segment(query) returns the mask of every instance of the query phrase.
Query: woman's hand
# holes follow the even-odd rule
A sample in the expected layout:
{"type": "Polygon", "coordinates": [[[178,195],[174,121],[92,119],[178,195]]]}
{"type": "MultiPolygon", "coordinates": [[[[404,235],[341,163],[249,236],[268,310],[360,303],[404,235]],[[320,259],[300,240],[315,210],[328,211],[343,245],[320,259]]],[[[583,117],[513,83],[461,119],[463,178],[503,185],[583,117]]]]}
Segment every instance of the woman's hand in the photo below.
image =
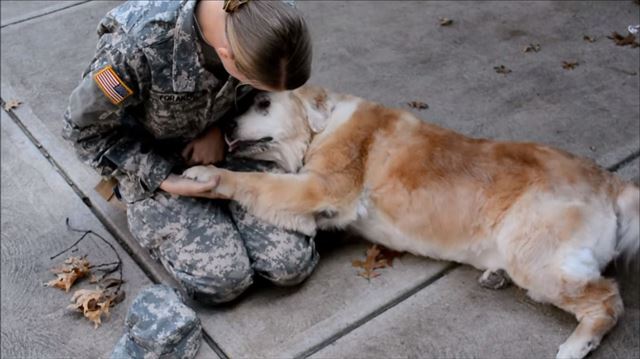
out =
{"type": "Polygon", "coordinates": [[[160,189],[168,193],[183,196],[209,198],[214,199],[220,198],[220,195],[215,192],[215,189],[219,182],[219,177],[214,177],[205,182],[201,182],[174,174],[170,174],[160,185],[160,189]]]}
{"type": "Polygon", "coordinates": [[[186,146],[182,152],[182,157],[186,160],[187,164],[191,166],[200,164],[204,165],[217,163],[224,158],[224,140],[222,132],[219,128],[213,127],[201,136],[193,140],[186,146]]]}

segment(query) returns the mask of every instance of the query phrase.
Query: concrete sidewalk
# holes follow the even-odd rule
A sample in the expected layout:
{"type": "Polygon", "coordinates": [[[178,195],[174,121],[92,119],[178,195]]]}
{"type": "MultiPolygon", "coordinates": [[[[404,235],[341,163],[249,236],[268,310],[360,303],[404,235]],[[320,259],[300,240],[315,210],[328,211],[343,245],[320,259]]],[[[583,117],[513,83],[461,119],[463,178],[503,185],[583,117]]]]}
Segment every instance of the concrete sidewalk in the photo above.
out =
{"type": "MultiPolygon", "coordinates": [[[[605,37],[615,31],[625,34],[628,25],[640,23],[640,7],[632,1],[548,2],[298,1],[298,6],[306,15],[314,37],[314,74],[311,82],[404,109],[410,100],[428,103],[428,110],[411,109],[422,118],[473,136],[546,143],[592,159],[628,179],[640,180],[640,49],[618,46],[605,37]],[[528,44],[540,44],[540,52],[522,52],[528,44]],[[497,74],[493,67],[503,65],[513,71],[507,74],[497,74]],[[563,69],[563,61],[579,63],[574,70],[563,69]],[[440,17],[454,20],[451,26],[439,26],[440,17]],[[595,42],[584,41],[583,36],[595,37],[595,42]]],[[[1,1],[1,100],[18,99],[24,104],[2,116],[2,358],[106,357],[121,333],[127,306],[142,286],[155,282],[174,282],[130,237],[122,210],[103,201],[92,189],[100,178],[77,160],[70,146],[60,138],[61,118],[69,95],[91,59],[97,39],[95,28],[100,18],[120,1],[1,1]],[[100,232],[117,244],[125,260],[127,302],[115,307],[111,318],[95,331],[90,323],[63,310],[69,298],[62,292],[38,285],[51,278],[49,256],[75,240],[64,226],[64,217],[71,217],[80,226],[100,232]]],[[[206,338],[198,357],[311,357],[324,358],[431,357],[526,358],[551,357],[577,324],[573,317],[553,307],[531,302],[517,287],[499,291],[482,290],[475,282],[480,273],[469,267],[405,255],[369,282],[357,276],[351,261],[362,256],[368,244],[333,233],[317,239],[322,261],[310,279],[296,288],[278,288],[259,282],[233,304],[219,307],[195,307],[202,321],[206,338]]],[[[631,358],[640,356],[640,285],[638,273],[625,276],[621,284],[626,311],[621,321],[591,358],[631,358]]],[[[108,250],[89,244],[82,249],[99,260],[110,258],[108,250]]]]}

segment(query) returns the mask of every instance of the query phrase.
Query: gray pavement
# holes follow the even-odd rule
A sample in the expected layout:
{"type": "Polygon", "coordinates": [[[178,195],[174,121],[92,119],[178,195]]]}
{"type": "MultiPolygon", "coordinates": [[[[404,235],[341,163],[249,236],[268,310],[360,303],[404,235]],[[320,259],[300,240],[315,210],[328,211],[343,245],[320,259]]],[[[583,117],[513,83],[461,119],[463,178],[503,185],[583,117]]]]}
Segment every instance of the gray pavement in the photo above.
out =
{"type": "MultiPolygon", "coordinates": [[[[429,109],[414,112],[423,118],[473,136],[543,142],[586,156],[630,179],[640,180],[640,58],[638,49],[615,46],[606,36],[615,31],[623,33],[628,25],[640,23],[640,7],[631,1],[607,2],[439,2],[391,1],[361,2],[299,1],[298,6],[307,16],[314,40],[314,83],[401,108],[414,99],[428,103],[429,109]],[[522,51],[527,44],[540,43],[541,51],[526,54],[522,51]],[[502,64],[513,71],[505,75],[496,73],[493,68],[502,64]],[[578,61],[575,70],[562,69],[562,61],[578,61]],[[440,17],[453,18],[451,27],[438,26],[440,17]],[[597,38],[592,44],[583,40],[584,34],[597,38]]],[[[103,201],[93,189],[100,177],[78,162],[70,147],[60,139],[61,116],[69,95],[92,56],[96,41],[95,28],[100,17],[120,1],[1,1],[1,99],[18,99],[25,103],[13,112],[14,119],[2,113],[2,357],[104,357],[121,331],[127,303],[116,308],[110,320],[97,330],[62,310],[67,299],[62,292],[38,286],[48,278],[48,254],[70,240],[62,218],[77,216],[79,224],[105,233],[125,247],[135,261],[127,260],[125,277],[130,285],[129,301],[142,284],[157,281],[171,283],[171,278],[131,239],[122,210],[103,201]],[[93,346],[70,336],[84,328],[84,336],[103,339],[93,346]],[[56,238],[45,241],[42,233],[49,233],[56,238]],[[28,257],[35,269],[21,263],[28,257]],[[27,330],[39,334],[27,339],[27,330]],[[44,297],[48,305],[37,306],[44,297]],[[29,293],[34,299],[22,300],[29,293]]],[[[195,305],[208,339],[198,356],[205,359],[216,355],[245,358],[276,357],[550,357],[576,324],[574,318],[558,309],[530,302],[516,287],[496,292],[479,288],[474,280],[480,273],[467,267],[405,255],[371,282],[358,277],[350,261],[361,256],[368,244],[330,232],[319,239],[320,266],[308,281],[295,288],[276,288],[260,281],[232,305],[205,308],[195,305]]],[[[627,311],[619,326],[606,338],[594,357],[628,358],[640,355],[638,272],[624,277],[622,288],[627,311]]],[[[98,246],[91,254],[101,256],[98,246]]]]}

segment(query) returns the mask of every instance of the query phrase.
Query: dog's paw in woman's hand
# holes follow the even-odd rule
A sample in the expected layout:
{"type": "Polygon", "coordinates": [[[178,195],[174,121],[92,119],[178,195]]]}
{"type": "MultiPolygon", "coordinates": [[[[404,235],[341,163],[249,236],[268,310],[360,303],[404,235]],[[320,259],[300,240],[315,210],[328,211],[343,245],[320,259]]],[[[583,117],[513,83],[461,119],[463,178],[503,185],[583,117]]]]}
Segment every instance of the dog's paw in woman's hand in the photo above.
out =
{"type": "Polygon", "coordinates": [[[213,179],[217,176],[219,170],[214,166],[208,165],[210,166],[197,166],[191,167],[186,170],[182,173],[182,177],[194,180],[200,182],[208,182],[213,179]]]}

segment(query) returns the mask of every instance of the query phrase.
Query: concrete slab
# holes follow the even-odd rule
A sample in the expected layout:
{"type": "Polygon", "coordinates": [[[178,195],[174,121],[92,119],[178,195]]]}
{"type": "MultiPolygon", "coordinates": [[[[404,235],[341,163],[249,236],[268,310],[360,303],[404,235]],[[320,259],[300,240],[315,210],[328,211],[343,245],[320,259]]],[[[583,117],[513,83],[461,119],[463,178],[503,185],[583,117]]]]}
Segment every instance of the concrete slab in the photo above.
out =
{"type": "Polygon", "coordinates": [[[577,2],[573,1],[480,1],[300,1],[298,7],[306,13],[313,34],[315,55],[312,81],[341,92],[351,93],[392,106],[407,108],[407,101],[419,100],[428,104],[430,109],[414,112],[423,118],[473,136],[547,143],[596,160],[603,166],[610,166],[640,148],[639,50],[628,47],[619,47],[605,37],[615,31],[626,34],[627,25],[640,23],[640,9],[633,1],[610,2],[604,1],[577,2]],[[579,61],[579,66],[573,70],[563,70],[561,61],[579,61]],[[523,49],[530,43],[540,43],[540,52],[523,53],[523,49]],[[506,75],[496,73],[493,67],[503,65],[513,71],[506,75]],[[453,24],[447,27],[439,26],[441,17],[452,18],[453,24]],[[583,40],[584,35],[596,37],[594,44],[583,40]]]}
{"type": "MultiPolygon", "coordinates": [[[[141,287],[151,282],[114,240],[62,179],[9,117],[3,111],[1,119],[2,133],[2,286],[2,357],[49,357],[54,351],[58,357],[107,357],[123,330],[124,319],[128,306],[141,287]],[[105,237],[116,247],[123,260],[126,300],[114,308],[110,318],[99,329],[93,330],[93,324],[65,308],[70,302],[71,295],[76,288],[94,288],[85,280],[67,294],[57,289],[42,287],[43,283],[55,278],[49,270],[67,257],[67,255],[52,261],[48,258],[72,244],[80,235],[65,228],[65,217],[69,217],[72,224],[81,228],[91,229],[105,237]]],[[[80,247],[80,251],[72,255],[87,254],[90,261],[95,264],[115,261],[115,257],[108,247],[98,240],[87,239],[80,247]]]]}
{"type": "MultiPolygon", "coordinates": [[[[466,266],[461,266],[410,298],[311,356],[313,358],[338,358],[400,357],[407,358],[436,357],[476,358],[550,358],[555,356],[558,347],[575,328],[577,323],[571,315],[549,305],[543,305],[530,301],[522,290],[513,287],[496,291],[482,288],[476,283],[480,272],[466,266]]],[[[640,352],[640,343],[638,337],[640,330],[640,297],[638,276],[636,272],[622,287],[625,315],[590,358],[635,358],[640,352]]]]}
{"type": "MultiPolygon", "coordinates": [[[[124,329],[124,320],[128,307],[141,288],[152,283],[146,275],[109,234],[98,220],[45,159],[28,138],[3,110],[1,117],[2,171],[2,268],[1,272],[2,302],[2,341],[1,356],[7,358],[30,357],[50,357],[54,352],[56,357],[108,357],[124,329]],[[102,326],[94,330],[92,324],[80,315],[66,308],[74,291],[83,288],[95,288],[86,279],[78,282],[68,294],[53,288],[46,288],[41,285],[54,277],[49,270],[69,256],[87,254],[89,261],[93,264],[112,262],[117,259],[109,247],[99,240],[88,238],[78,246],[79,252],[65,254],[55,260],[48,260],[51,256],[66,248],[79,238],[79,234],[68,230],[65,225],[66,216],[75,227],[93,230],[114,245],[123,261],[123,271],[125,300],[112,309],[110,318],[104,319],[102,326]]],[[[204,341],[198,355],[199,359],[218,357],[204,341]]]]}
{"type": "Polygon", "coordinates": [[[632,161],[626,165],[620,168],[616,173],[622,177],[636,183],[640,183],[640,158],[636,158],[636,159],[632,161]]]}
{"type": "Polygon", "coordinates": [[[362,258],[368,245],[352,239],[336,239],[335,235],[329,233],[317,239],[321,260],[313,276],[300,286],[291,288],[277,288],[270,285],[255,285],[234,305],[212,308],[199,308],[198,312],[207,330],[229,357],[250,357],[275,358],[303,356],[314,347],[321,346],[332,337],[359,325],[382,308],[393,305],[428,284],[432,278],[447,268],[446,262],[436,262],[407,255],[395,260],[393,268],[381,270],[381,276],[368,281],[357,275],[357,270],[351,266],[352,260],[362,258]]]}
{"type": "Polygon", "coordinates": [[[43,0],[31,0],[27,1],[23,0],[5,0],[0,2],[0,26],[3,27],[39,16],[57,11],[88,1],[89,0],[78,0],[74,1],[70,0],[57,1],[43,0]]]}
{"type": "Polygon", "coordinates": [[[62,116],[70,93],[77,84],[82,71],[91,60],[97,39],[95,29],[100,18],[121,1],[99,1],[79,5],[58,13],[44,16],[2,30],[1,44],[3,49],[13,49],[2,53],[0,70],[2,81],[1,93],[3,100],[18,99],[24,103],[14,111],[31,134],[46,149],[85,198],[95,209],[95,214],[107,225],[110,230],[127,243],[132,252],[142,261],[154,280],[169,283],[175,283],[162,267],[150,258],[148,254],[137,244],[128,231],[125,212],[108,203],[95,192],[94,188],[101,178],[96,172],[79,162],[71,146],[61,138],[62,116]],[[35,29],[32,37],[20,39],[23,33],[22,28],[35,29]],[[54,66],[46,59],[59,59],[54,66]],[[18,45],[23,41],[31,42],[31,46],[18,45]],[[21,61],[27,68],[18,65],[21,61]],[[48,48],[48,44],[54,47],[48,48]]]}

